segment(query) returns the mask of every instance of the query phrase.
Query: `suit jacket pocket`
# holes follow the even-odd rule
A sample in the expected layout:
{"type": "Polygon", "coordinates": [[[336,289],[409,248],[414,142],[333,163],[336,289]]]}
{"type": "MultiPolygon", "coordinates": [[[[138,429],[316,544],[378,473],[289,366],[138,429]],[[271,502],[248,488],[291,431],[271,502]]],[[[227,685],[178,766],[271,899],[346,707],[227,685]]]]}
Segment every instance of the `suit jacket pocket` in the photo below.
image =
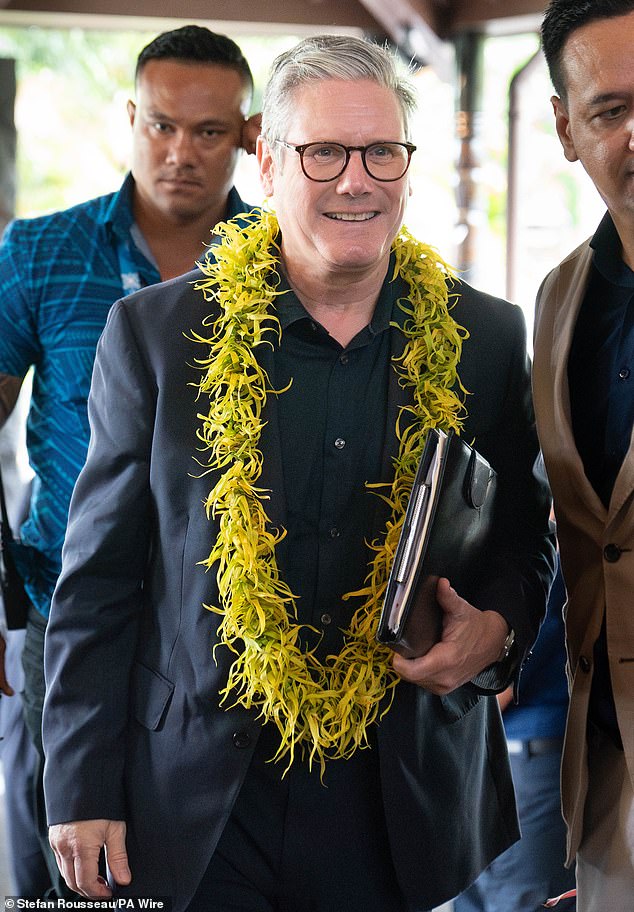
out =
{"type": "Polygon", "coordinates": [[[133,669],[132,688],[133,715],[139,723],[150,730],[156,731],[161,727],[172,697],[175,685],[159,673],[138,662],[133,669]]]}
{"type": "Polygon", "coordinates": [[[468,683],[447,694],[439,697],[445,714],[449,722],[455,722],[464,717],[472,708],[478,704],[481,698],[481,695],[472,684],[468,683]]]}

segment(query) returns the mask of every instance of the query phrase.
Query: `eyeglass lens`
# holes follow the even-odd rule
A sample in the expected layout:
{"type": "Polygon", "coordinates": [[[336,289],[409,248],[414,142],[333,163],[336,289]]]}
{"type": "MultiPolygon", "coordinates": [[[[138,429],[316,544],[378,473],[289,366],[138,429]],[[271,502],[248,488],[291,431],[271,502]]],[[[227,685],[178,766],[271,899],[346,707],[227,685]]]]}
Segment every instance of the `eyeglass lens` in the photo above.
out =
{"type": "MultiPolygon", "coordinates": [[[[303,150],[302,163],[306,176],[317,181],[326,181],[338,177],[346,167],[348,156],[345,146],[335,143],[310,143],[303,150]]],[[[365,153],[363,157],[366,170],[374,178],[380,180],[396,180],[403,176],[408,168],[410,153],[405,145],[389,143],[376,143],[365,148],[365,153]]]]}

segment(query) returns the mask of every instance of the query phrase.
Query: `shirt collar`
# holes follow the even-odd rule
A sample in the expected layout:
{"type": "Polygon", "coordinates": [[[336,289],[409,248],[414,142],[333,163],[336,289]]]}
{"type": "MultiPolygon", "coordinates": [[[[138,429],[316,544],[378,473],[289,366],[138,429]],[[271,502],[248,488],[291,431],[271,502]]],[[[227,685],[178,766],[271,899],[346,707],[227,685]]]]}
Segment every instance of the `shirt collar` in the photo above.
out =
{"type": "Polygon", "coordinates": [[[103,215],[103,224],[111,230],[117,238],[125,240],[129,237],[131,227],[134,221],[132,205],[134,182],[132,175],[128,172],[121,187],[113,196],[103,215]]]}
{"type": "MultiPolygon", "coordinates": [[[[110,228],[118,239],[126,240],[129,236],[134,222],[133,205],[134,177],[128,172],[120,189],[114,194],[103,216],[103,224],[110,228]]],[[[252,207],[242,200],[235,187],[231,187],[227,200],[227,209],[225,217],[227,220],[251,211],[252,207]]]]}
{"type": "Polygon", "coordinates": [[[590,246],[594,251],[593,264],[603,278],[617,286],[634,288],[634,273],[622,259],[622,244],[610,213],[606,212],[590,242],[590,246]]]}
{"type": "Polygon", "coordinates": [[[252,211],[253,207],[243,201],[235,187],[231,187],[227,200],[227,210],[225,218],[227,220],[234,218],[240,215],[249,213],[252,211]]]}

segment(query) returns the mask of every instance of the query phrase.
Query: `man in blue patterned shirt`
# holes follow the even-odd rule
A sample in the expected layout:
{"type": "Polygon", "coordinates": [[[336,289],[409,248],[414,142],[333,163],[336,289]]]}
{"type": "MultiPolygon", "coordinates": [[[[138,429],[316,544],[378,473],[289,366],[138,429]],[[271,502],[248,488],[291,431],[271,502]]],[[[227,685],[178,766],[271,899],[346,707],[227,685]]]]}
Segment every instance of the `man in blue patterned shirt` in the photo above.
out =
{"type": "MultiPolygon", "coordinates": [[[[135,78],[137,102],[127,102],[132,132],[132,168],[119,191],[54,214],[9,224],[0,247],[0,427],[10,413],[25,375],[33,367],[33,393],[28,422],[28,453],[35,476],[29,514],[20,531],[21,543],[16,557],[33,606],[29,614],[23,660],[26,675],[24,698],[25,720],[41,757],[42,751],[40,729],[44,690],[43,641],[52,593],[59,573],[70,496],[88,447],[89,429],[86,406],[96,345],[112,303],[130,292],[189,271],[211,241],[213,225],[248,209],[233,186],[233,175],[242,149],[253,152],[260,117],[246,118],[254,89],[249,65],[234,41],[192,24],[157,36],[138,56],[135,78]]],[[[42,839],[49,854],[40,775],[38,795],[42,839]]],[[[51,854],[51,872],[56,888],[61,882],[51,854]]]]}

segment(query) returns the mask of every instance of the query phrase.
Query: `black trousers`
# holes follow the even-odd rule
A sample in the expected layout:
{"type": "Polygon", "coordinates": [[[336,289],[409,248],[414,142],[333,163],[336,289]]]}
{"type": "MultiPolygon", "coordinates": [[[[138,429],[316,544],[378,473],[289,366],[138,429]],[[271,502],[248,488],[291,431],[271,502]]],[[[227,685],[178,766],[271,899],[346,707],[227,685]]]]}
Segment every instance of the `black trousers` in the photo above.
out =
{"type": "Polygon", "coordinates": [[[47,898],[70,898],[78,896],[68,888],[59,870],[48,840],[48,835],[43,784],[44,755],[41,734],[43,706],[45,692],[44,669],[44,641],[47,621],[34,608],[30,607],[27,622],[22,658],[24,677],[23,707],[26,726],[39,758],[34,773],[34,812],[41,849],[51,880],[51,886],[47,893],[47,898]]]}
{"type": "Polygon", "coordinates": [[[284,762],[272,763],[277,736],[270,725],[264,727],[244,784],[222,836],[188,912],[424,912],[407,904],[397,883],[383,811],[377,748],[359,751],[348,761],[329,761],[322,785],[318,767],[310,771],[306,762],[297,760],[283,778],[284,762]]]}

